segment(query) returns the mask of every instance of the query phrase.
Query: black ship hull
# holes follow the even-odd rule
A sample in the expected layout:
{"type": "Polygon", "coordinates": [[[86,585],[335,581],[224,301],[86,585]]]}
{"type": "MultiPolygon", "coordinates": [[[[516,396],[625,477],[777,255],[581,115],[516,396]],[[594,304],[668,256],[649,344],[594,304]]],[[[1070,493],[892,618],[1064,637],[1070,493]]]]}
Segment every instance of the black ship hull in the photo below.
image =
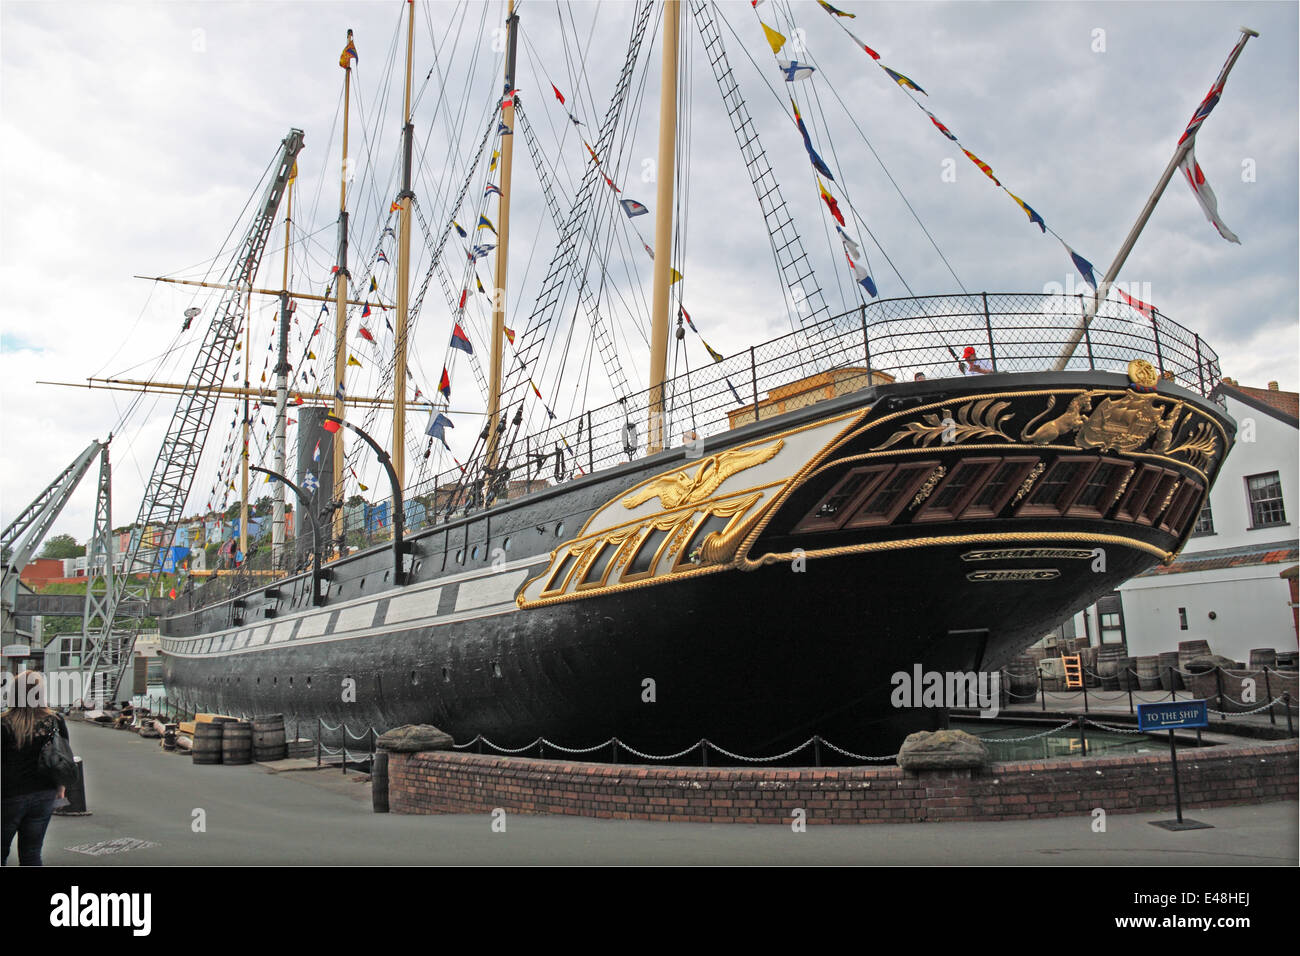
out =
{"type": "Polygon", "coordinates": [[[866,756],[892,754],[907,731],[942,724],[943,708],[895,706],[894,674],[996,670],[1061,620],[1182,547],[1231,439],[1233,426],[1216,406],[1183,389],[1135,390],[1120,374],[1063,372],[874,387],[756,423],[706,441],[697,460],[677,449],[416,532],[406,583],[392,586],[392,553],[378,548],[332,564],[326,605],[311,606],[305,576],[165,619],[163,659],[169,695],[191,710],[241,714],[280,712],[311,737],[318,719],[360,732],[412,723],[434,723],[462,743],[479,735],[504,748],[522,747],[540,736],[569,749],[595,746],[613,737],[649,755],[677,753],[703,738],[741,755],[780,754],[814,735],[866,756]]]}

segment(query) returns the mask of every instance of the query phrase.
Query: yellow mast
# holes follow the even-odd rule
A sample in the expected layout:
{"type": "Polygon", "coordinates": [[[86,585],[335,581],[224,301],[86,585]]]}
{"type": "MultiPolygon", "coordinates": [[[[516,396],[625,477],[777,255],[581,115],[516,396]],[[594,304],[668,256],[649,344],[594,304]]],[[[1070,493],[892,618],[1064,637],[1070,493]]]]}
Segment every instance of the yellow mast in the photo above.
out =
{"type": "Polygon", "coordinates": [[[647,439],[647,455],[663,450],[664,444],[663,386],[666,376],[666,363],[670,321],[670,272],[672,256],[672,215],[677,116],[676,111],[680,9],[679,0],[665,0],[658,158],[656,174],[658,178],[653,285],[649,407],[649,429],[647,439]]]}
{"type": "MultiPolygon", "coordinates": [[[[507,286],[511,188],[514,136],[510,133],[501,136],[501,197],[498,210],[498,239],[494,282],[488,406],[488,439],[486,447],[486,460],[489,471],[497,466],[500,438],[500,398],[503,367],[503,348],[507,286]]],[[[513,132],[515,112],[513,92],[518,19],[514,11],[514,0],[508,0],[508,43],[504,79],[506,99],[502,106],[502,122],[513,132]]]]}
{"type": "MultiPolygon", "coordinates": [[[[135,275],[133,278],[214,289],[227,290],[239,289],[244,290],[244,286],[193,280],[187,280],[157,276],[153,277],[135,275]]],[[[320,302],[336,301],[333,297],[303,292],[289,291],[290,296],[296,299],[308,300],[320,302]]],[[[279,297],[284,290],[274,290],[259,288],[252,288],[250,293],[279,297]]],[[[347,299],[346,304],[354,306],[364,305],[365,301],[347,299]]]]}
{"type": "MultiPolygon", "coordinates": [[[[34,383],[78,388],[104,389],[138,393],[171,393],[188,391],[192,387],[186,384],[145,380],[89,377],[83,382],[65,382],[38,380],[34,383]]],[[[218,386],[208,390],[214,394],[239,398],[248,396],[262,400],[276,397],[276,390],[256,387],[218,386]]],[[[346,396],[345,406],[364,408],[392,408],[391,397],[346,396]]],[[[334,396],[319,392],[296,391],[295,395],[302,398],[305,403],[328,405],[333,402],[334,396]]],[[[480,412],[450,409],[432,402],[421,401],[407,404],[424,409],[436,408],[451,413],[464,415],[485,414],[480,412]]]]}
{"type": "Polygon", "coordinates": [[[404,487],[406,475],[405,460],[405,394],[407,371],[408,308],[411,230],[411,171],[413,140],[413,127],[411,123],[411,97],[414,13],[412,0],[408,0],[408,25],[403,116],[403,187],[399,197],[398,262],[394,375],[393,436],[390,452],[392,466],[400,487],[404,487]]]}
{"type": "MultiPolygon", "coordinates": [[[[335,390],[333,415],[341,419],[345,416],[345,405],[341,397],[346,370],[347,296],[348,279],[347,260],[347,184],[349,169],[348,144],[351,66],[355,54],[353,31],[349,29],[347,45],[340,59],[340,65],[345,71],[344,103],[342,133],[342,157],[338,249],[338,271],[335,277],[336,291],[335,347],[333,362],[333,382],[335,390]]],[[[344,457],[344,429],[340,428],[334,434],[332,449],[332,494],[342,500],[342,472],[344,457]]],[[[334,512],[332,537],[336,546],[342,542],[344,535],[344,511],[341,507],[334,512]]]]}
{"type": "MultiPolygon", "coordinates": [[[[242,445],[241,456],[241,495],[240,518],[240,551],[246,561],[248,553],[247,536],[248,516],[249,436],[249,403],[246,395],[243,405],[242,445]]],[[[246,297],[244,356],[244,387],[248,388],[250,384],[249,359],[250,349],[251,303],[251,294],[246,297]]]]}

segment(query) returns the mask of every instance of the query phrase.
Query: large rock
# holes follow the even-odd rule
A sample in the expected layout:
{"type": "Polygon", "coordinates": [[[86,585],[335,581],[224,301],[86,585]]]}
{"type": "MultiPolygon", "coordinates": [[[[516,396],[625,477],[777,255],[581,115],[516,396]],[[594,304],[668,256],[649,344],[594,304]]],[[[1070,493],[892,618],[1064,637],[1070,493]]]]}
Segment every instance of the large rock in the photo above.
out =
{"type": "Polygon", "coordinates": [[[408,753],[451,749],[453,742],[452,737],[431,725],[407,725],[387,731],[377,738],[376,745],[379,749],[391,752],[408,753]]]}
{"type": "Polygon", "coordinates": [[[900,750],[897,761],[902,768],[910,770],[955,769],[983,767],[989,760],[989,752],[983,741],[967,732],[956,730],[941,730],[937,731],[913,733],[906,738],[900,750]]]}

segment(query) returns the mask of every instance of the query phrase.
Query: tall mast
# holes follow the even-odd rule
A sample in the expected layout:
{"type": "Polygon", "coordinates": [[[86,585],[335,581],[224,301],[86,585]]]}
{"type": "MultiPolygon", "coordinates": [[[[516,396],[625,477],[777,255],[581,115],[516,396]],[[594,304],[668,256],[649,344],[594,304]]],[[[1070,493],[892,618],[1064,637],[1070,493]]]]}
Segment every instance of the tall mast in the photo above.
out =
{"type": "Polygon", "coordinates": [[[500,437],[500,399],[503,364],[503,348],[507,286],[512,166],[513,161],[514,95],[518,17],[514,10],[514,0],[509,0],[507,25],[508,41],[504,80],[505,97],[502,107],[502,121],[511,132],[501,136],[501,196],[498,212],[498,245],[495,263],[492,333],[489,381],[487,463],[489,471],[497,466],[500,437]]]}
{"type": "Polygon", "coordinates": [[[663,384],[665,380],[670,318],[670,272],[672,256],[672,210],[673,206],[677,115],[678,50],[680,27],[680,0],[665,0],[657,176],[658,182],[656,205],[655,255],[653,270],[652,327],[651,335],[648,454],[660,451],[664,446],[663,384]]]}
{"type": "MultiPolygon", "coordinates": [[[[340,204],[338,238],[338,256],[336,281],[336,330],[333,366],[334,399],[333,415],[341,420],[344,416],[343,385],[346,370],[347,294],[349,273],[347,267],[348,220],[347,205],[347,185],[349,169],[348,146],[351,64],[354,56],[353,31],[349,29],[347,46],[339,62],[345,71],[340,204]]],[[[340,428],[334,433],[332,452],[332,493],[341,497],[344,453],[344,429],[340,428]]],[[[342,545],[344,534],[344,515],[342,507],[334,511],[332,537],[337,547],[342,545]]]]}
{"type": "MultiPolygon", "coordinates": [[[[240,545],[242,560],[248,560],[248,494],[250,427],[249,399],[246,394],[243,403],[243,412],[241,464],[240,545]]],[[[244,344],[244,386],[247,390],[250,386],[250,356],[251,296],[251,292],[246,298],[244,329],[245,333],[244,344]]]]}
{"type": "MultiPolygon", "coordinates": [[[[288,284],[292,207],[292,193],[297,171],[295,162],[286,190],[285,240],[281,297],[278,359],[276,369],[276,406],[273,469],[279,474],[285,475],[287,394],[289,365],[287,359],[289,321],[291,316],[289,299],[288,284]]],[[[274,568],[284,568],[285,522],[285,485],[277,480],[273,485],[272,542],[272,559],[274,568]]]]}
{"type": "Polygon", "coordinates": [[[398,265],[398,285],[396,297],[396,331],[394,371],[393,438],[390,453],[392,465],[400,487],[404,487],[406,475],[405,458],[405,398],[407,366],[408,307],[411,234],[411,204],[414,194],[411,189],[413,126],[411,122],[411,98],[414,13],[412,0],[408,0],[408,25],[403,116],[403,147],[402,190],[399,194],[398,265]]]}
{"type": "MultiPolygon", "coordinates": [[[[1064,371],[1101,304],[1148,221],[1164,191],[1174,174],[1194,146],[1195,132],[1181,140],[1151,195],[1089,303],[1085,304],[1084,314],[1054,367],[1054,371],[1064,371]]],[[[1239,27],[1243,35],[1225,63],[1212,89],[1221,91],[1247,40],[1251,37],[1258,37],[1260,33],[1245,27],[1239,27]]]]}

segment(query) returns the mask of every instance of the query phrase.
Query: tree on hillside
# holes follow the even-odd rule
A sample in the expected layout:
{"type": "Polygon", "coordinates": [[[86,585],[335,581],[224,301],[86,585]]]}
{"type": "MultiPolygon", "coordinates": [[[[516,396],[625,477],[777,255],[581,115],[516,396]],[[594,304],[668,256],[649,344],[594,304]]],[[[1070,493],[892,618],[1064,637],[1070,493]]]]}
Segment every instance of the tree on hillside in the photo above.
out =
{"type": "Polygon", "coordinates": [[[59,534],[48,539],[39,555],[41,558],[62,559],[79,557],[85,555],[85,547],[78,544],[72,536],[67,534],[59,534]]]}

